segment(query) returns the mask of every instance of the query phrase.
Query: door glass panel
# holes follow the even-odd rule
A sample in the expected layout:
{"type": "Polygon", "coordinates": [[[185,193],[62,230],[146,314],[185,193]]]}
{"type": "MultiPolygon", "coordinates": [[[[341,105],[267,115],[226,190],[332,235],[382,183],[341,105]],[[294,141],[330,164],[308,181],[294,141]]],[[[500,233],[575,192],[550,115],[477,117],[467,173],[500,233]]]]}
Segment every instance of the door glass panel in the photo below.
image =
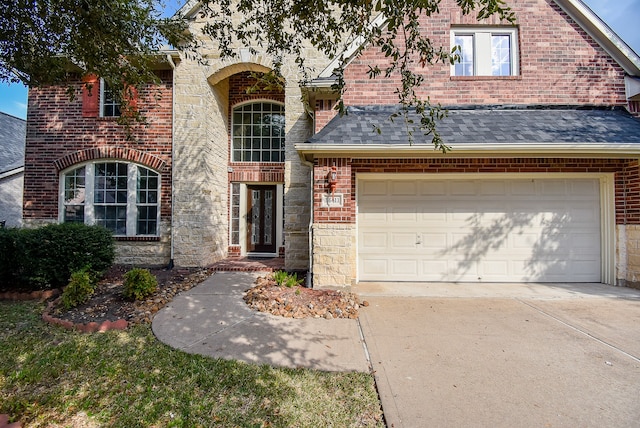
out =
{"type": "Polygon", "coordinates": [[[273,200],[273,190],[265,190],[264,217],[264,244],[268,245],[272,244],[272,238],[273,232],[272,227],[273,221],[272,223],[273,210],[272,206],[273,200]]]}
{"type": "Polygon", "coordinates": [[[251,226],[251,244],[255,245],[259,244],[260,230],[260,190],[252,190],[251,195],[252,193],[251,226]]]}

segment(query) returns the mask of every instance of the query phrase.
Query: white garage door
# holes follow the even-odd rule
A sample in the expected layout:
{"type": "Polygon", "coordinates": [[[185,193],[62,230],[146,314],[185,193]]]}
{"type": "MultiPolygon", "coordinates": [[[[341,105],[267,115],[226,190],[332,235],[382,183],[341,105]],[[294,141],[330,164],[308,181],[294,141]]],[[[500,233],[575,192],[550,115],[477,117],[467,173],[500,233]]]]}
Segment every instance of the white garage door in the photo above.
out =
{"type": "Polygon", "coordinates": [[[360,281],[453,281],[476,282],[601,282],[600,211],[599,180],[595,179],[406,179],[396,176],[391,179],[361,179],[358,184],[358,273],[360,281]]]}

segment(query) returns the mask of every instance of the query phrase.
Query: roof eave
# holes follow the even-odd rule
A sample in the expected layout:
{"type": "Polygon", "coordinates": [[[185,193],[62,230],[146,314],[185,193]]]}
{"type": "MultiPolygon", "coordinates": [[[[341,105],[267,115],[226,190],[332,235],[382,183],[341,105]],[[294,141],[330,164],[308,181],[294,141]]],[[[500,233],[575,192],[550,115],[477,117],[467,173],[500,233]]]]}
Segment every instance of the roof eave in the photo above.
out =
{"type": "Polygon", "coordinates": [[[178,9],[172,17],[173,18],[181,17],[186,18],[192,18],[197,12],[201,6],[201,2],[198,0],[188,0],[182,7],[178,9]]]}
{"type": "Polygon", "coordinates": [[[578,143],[566,144],[551,143],[547,144],[535,143],[529,144],[521,143],[517,146],[508,146],[501,144],[484,144],[480,147],[476,145],[460,144],[451,144],[451,150],[446,153],[434,149],[433,145],[420,143],[411,145],[385,144],[369,144],[365,145],[343,144],[323,144],[304,143],[296,144],[295,148],[303,160],[311,161],[315,158],[322,157],[380,158],[404,158],[419,157],[423,158],[462,157],[470,158],[487,157],[560,157],[583,158],[635,158],[640,157],[640,144],[631,143],[627,144],[578,143]]]}

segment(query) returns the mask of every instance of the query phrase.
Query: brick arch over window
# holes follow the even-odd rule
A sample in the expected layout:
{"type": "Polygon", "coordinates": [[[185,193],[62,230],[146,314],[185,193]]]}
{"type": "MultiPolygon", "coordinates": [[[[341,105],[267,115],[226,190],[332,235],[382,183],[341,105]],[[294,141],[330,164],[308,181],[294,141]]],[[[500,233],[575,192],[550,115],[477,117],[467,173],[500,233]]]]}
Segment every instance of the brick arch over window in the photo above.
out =
{"type": "Polygon", "coordinates": [[[54,161],[54,164],[58,172],[78,163],[94,160],[103,159],[113,159],[131,161],[142,165],[159,172],[165,171],[166,167],[166,161],[159,157],[136,149],[120,147],[99,147],[76,151],[64,156],[54,161]]]}

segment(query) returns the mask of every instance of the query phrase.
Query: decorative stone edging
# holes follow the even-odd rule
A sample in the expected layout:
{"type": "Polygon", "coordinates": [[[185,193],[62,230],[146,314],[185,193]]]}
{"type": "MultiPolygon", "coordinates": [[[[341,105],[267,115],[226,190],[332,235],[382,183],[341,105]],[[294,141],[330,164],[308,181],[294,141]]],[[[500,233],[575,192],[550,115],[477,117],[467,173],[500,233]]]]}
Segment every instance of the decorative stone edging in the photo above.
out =
{"type": "Polygon", "coordinates": [[[77,330],[84,333],[103,332],[110,330],[126,330],[128,326],[128,322],[124,319],[120,319],[113,321],[106,320],[101,323],[93,322],[85,323],[74,323],[70,321],[57,318],[51,315],[51,311],[55,305],[56,301],[48,302],[48,304],[42,316],[43,321],[53,325],[58,325],[69,330],[77,330]]]}

